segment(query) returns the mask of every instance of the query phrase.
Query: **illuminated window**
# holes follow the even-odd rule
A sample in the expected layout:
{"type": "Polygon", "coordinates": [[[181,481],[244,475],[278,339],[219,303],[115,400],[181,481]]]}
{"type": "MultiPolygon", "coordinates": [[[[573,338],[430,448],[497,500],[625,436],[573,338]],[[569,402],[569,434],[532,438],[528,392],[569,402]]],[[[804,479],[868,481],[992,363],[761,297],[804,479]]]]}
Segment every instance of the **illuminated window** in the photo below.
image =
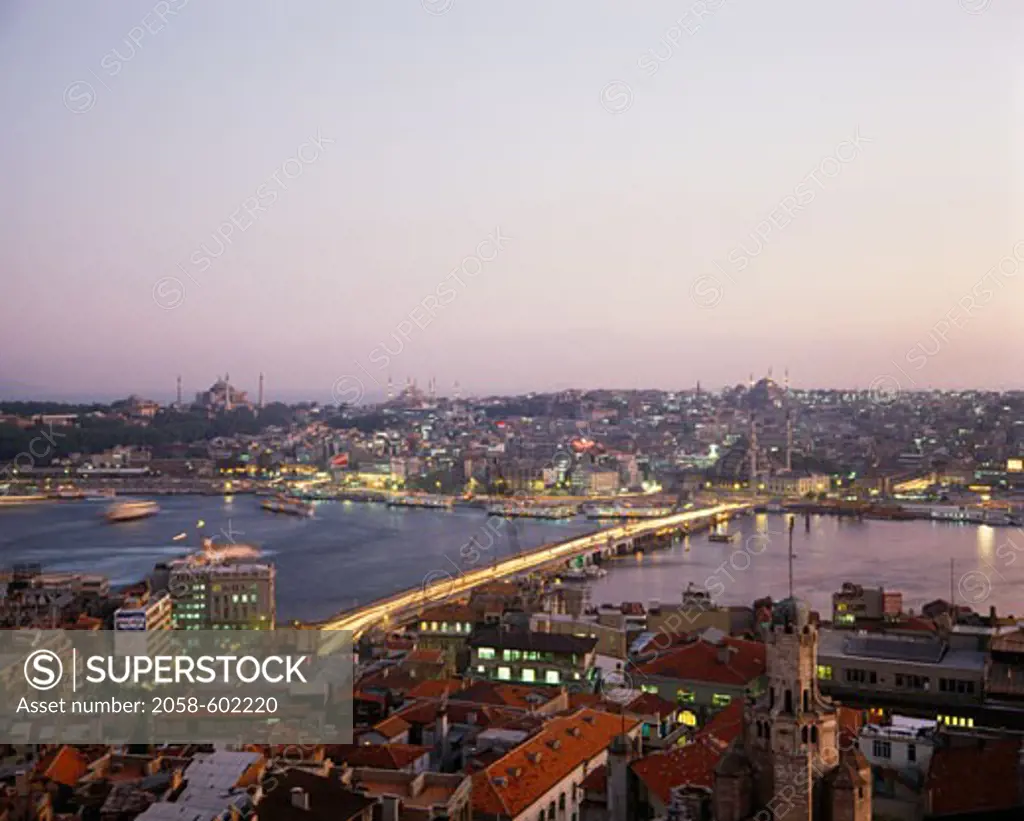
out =
{"type": "Polygon", "coordinates": [[[536,682],[536,673],[534,669],[530,668],[523,668],[522,673],[522,680],[525,682],[536,682]]]}
{"type": "Polygon", "coordinates": [[[496,655],[494,648],[484,647],[478,648],[478,658],[482,660],[490,659],[494,659],[496,655]]]}
{"type": "Polygon", "coordinates": [[[825,665],[819,664],[817,667],[817,677],[822,680],[833,680],[833,670],[831,665],[825,665]]]}
{"type": "Polygon", "coordinates": [[[487,668],[483,665],[478,665],[476,669],[477,669],[477,672],[481,673],[485,673],[487,668]]]}
{"type": "Polygon", "coordinates": [[[545,683],[550,684],[560,684],[560,676],[558,671],[554,670],[549,670],[545,672],[545,683]]]}
{"type": "Polygon", "coordinates": [[[731,696],[722,694],[713,694],[712,699],[712,705],[718,707],[723,707],[728,706],[731,702],[731,696]]]}
{"type": "Polygon", "coordinates": [[[497,678],[501,680],[506,680],[506,681],[511,679],[511,668],[506,666],[499,666],[497,673],[497,678]]]}
{"type": "Polygon", "coordinates": [[[431,631],[435,631],[434,632],[438,631],[438,622],[434,621],[432,621],[430,627],[431,631]]]}
{"type": "Polygon", "coordinates": [[[648,693],[657,694],[658,692],[658,687],[655,685],[642,685],[640,690],[644,693],[648,693]]]}
{"type": "Polygon", "coordinates": [[[420,630],[424,632],[428,630],[428,626],[427,622],[424,621],[420,623],[420,630]]]}
{"type": "Polygon", "coordinates": [[[693,727],[697,725],[697,717],[692,711],[686,710],[681,710],[678,715],[680,723],[689,727],[693,727]]]}
{"type": "Polygon", "coordinates": [[[696,696],[695,692],[681,689],[678,689],[676,695],[678,703],[694,703],[696,700],[696,696]]]}

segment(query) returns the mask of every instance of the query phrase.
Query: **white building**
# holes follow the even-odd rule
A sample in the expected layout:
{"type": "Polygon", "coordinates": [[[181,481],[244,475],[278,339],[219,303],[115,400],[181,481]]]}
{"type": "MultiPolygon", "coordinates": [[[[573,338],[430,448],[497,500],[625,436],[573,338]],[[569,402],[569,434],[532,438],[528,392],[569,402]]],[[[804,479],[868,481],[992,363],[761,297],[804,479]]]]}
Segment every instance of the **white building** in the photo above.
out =
{"type": "Polygon", "coordinates": [[[152,597],[146,596],[126,599],[121,608],[115,611],[114,618],[114,629],[120,631],[140,631],[169,630],[173,628],[172,613],[172,601],[170,596],[165,592],[152,597]]]}

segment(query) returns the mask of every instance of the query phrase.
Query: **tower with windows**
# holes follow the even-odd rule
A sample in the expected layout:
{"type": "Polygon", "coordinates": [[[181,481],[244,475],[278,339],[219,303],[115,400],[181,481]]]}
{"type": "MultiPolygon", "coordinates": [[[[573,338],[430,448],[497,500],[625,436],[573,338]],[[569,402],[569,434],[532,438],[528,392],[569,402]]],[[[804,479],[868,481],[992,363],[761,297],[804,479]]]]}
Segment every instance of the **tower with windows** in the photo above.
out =
{"type": "Polygon", "coordinates": [[[838,707],[820,693],[816,678],[818,635],[806,603],[791,597],[773,607],[772,626],[766,637],[767,690],[757,702],[747,705],[744,734],[721,761],[716,771],[714,798],[717,818],[721,821],[738,821],[763,808],[771,809],[774,821],[841,821],[871,821],[870,767],[854,745],[840,745],[838,707]]]}

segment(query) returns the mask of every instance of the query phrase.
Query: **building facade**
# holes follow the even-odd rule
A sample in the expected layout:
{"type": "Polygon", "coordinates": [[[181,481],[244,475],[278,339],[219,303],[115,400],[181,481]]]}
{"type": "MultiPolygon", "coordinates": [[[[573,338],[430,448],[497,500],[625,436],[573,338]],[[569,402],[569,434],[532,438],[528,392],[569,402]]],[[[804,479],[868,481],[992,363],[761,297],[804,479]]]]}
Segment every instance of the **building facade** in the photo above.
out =
{"type": "Polygon", "coordinates": [[[273,630],[276,623],[276,569],[272,564],[256,563],[200,564],[183,560],[171,566],[169,588],[173,604],[173,619],[175,628],[189,630],[208,629],[273,630]]]}
{"type": "Polygon", "coordinates": [[[469,639],[470,659],[467,676],[502,681],[559,686],[576,683],[583,687],[594,684],[597,638],[509,629],[505,624],[477,630],[469,639]]]}

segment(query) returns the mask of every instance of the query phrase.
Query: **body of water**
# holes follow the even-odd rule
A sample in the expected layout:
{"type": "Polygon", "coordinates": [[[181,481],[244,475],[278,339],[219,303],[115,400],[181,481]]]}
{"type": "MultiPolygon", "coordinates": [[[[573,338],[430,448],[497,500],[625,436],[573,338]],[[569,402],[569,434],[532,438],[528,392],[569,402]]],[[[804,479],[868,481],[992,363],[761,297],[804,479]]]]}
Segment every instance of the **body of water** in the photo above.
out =
{"type": "Polygon", "coordinates": [[[221,543],[233,542],[258,546],[277,568],[278,620],[320,620],[336,612],[422,583],[451,577],[523,550],[592,530],[595,523],[489,519],[482,510],[461,507],[451,511],[393,508],[382,505],[347,502],[317,503],[313,519],[272,514],[260,509],[258,499],[249,495],[223,498],[191,496],[157,498],[162,512],[150,518],[112,524],[103,519],[106,501],[69,501],[0,508],[0,566],[35,562],[52,571],[85,571],[106,574],[116,586],[144,579],[155,564],[197,549],[203,534],[221,543]],[[188,534],[184,541],[172,541],[179,532],[188,534]]]}
{"type": "MultiPolygon", "coordinates": [[[[951,559],[953,563],[952,586],[955,600],[985,614],[994,605],[1000,614],[1024,615],[1024,533],[1020,529],[917,521],[879,521],[811,515],[809,531],[802,515],[796,517],[793,535],[794,592],[827,618],[831,612],[831,595],[846,581],[903,593],[904,608],[919,612],[922,604],[938,598],[949,600],[951,591],[951,559]]],[[[670,549],[612,562],[609,575],[591,584],[591,601],[595,604],[659,600],[663,605],[677,604],[688,582],[709,591],[719,603],[748,605],[765,594],[777,599],[788,595],[788,523],[785,515],[761,514],[734,520],[729,527],[738,537],[730,544],[709,542],[704,533],[670,549]]]]}
{"type": "MultiPolygon", "coordinates": [[[[489,520],[483,511],[461,507],[451,511],[391,508],[378,504],[320,502],[312,519],[266,513],[252,495],[223,498],[187,496],[159,498],[160,514],[132,522],[109,524],[102,517],[106,502],[63,502],[0,508],[0,566],[36,562],[46,569],[98,572],[109,576],[114,584],[127,584],[145,577],[155,564],[198,548],[201,533],[226,543],[254,544],[277,566],[278,620],[319,620],[341,610],[423,583],[451,577],[522,550],[594,530],[594,521],[489,520]],[[188,534],[184,541],[172,541],[179,532],[188,534]]],[[[903,592],[905,608],[917,609],[928,600],[950,597],[950,559],[954,560],[953,584],[956,600],[982,612],[995,605],[1000,613],[1024,615],[1024,533],[1017,529],[924,522],[861,521],[812,515],[808,532],[803,515],[797,517],[794,532],[794,588],[822,614],[831,613],[831,595],[846,581],[903,592]]],[[[591,583],[591,599],[594,604],[630,601],[676,603],[688,583],[709,590],[720,604],[749,604],[759,596],[785,597],[788,587],[788,533],[786,516],[762,514],[738,519],[729,525],[738,538],[731,544],[712,543],[701,533],[672,548],[610,562],[608,576],[591,583]]]]}

